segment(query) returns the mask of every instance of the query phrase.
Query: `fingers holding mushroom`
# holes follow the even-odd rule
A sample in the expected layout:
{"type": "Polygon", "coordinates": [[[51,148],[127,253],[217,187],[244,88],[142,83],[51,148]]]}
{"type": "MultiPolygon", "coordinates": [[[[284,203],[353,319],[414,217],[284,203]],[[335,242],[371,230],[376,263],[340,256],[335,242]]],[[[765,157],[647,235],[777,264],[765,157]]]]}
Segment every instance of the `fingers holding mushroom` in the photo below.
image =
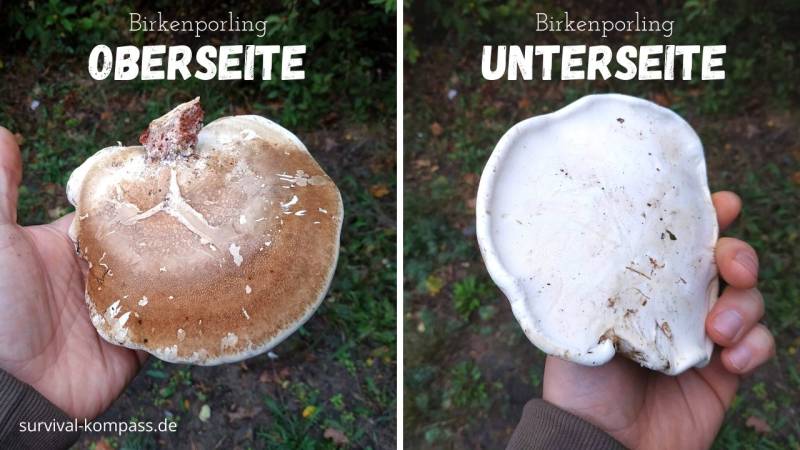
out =
{"type": "Polygon", "coordinates": [[[775,344],[774,337],[764,324],[757,324],[746,333],[739,343],[722,351],[721,360],[728,371],[739,374],[748,374],[774,356],[775,352],[775,344]]]}
{"type": "MultiPolygon", "coordinates": [[[[755,287],[758,276],[758,258],[754,249],[746,243],[738,239],[723,237],[718,240],[715,253],[717,263],[722,278],[730,285],[740,289],[747,289],[755,287]]],[[[720,230],[727,229],[741,212],[742,204],[741,198],[735,193],[728,191],[722,191],[712,194],[712,201],[717,214],[717,218],[720,230]]]]}
{"type": "MultiPolygon", "coordinates": [[[[719,238],[716,249],[716,259],[722,278],[729,284],[740,289],[754,288],[758,277],[758,258],[755,251],[746,243],[740,240],[732,238],[719,238]]],[[[726,229],[734,221],[741,211],[742,203],[741,198],[735,193],[728,191],[723,191],[712,194],[712,201],[717,214],[717,218],[720,230],[726,229]]]]}
{"type": "Polygon", "coordinates": [[[761,293],[756,289],[740,289],[729,287],[724,292],[714,306],[708,317],[706,324],[707,333],[718,346],[729,347],[738,344],[757,324],[764,314],[764,302],[761,293]]]}
{"type": "Polygon", "coordinates": [[[717,218],[720,230],[726,230],[741,212],[742,204],[741,198],[736,194],[730,191],[722,191],[712,194],[712,202],[717,214],[717,218]]]}
{"type": "Polygon", "coordinates": [[[16,223],[16,215],[17,189],[22,177],[21,157],[18,145],[14,136],[11,132],[0,125],[0,222],[5,223],[16,223]]]}
{"type": "Polygon", "coordinates": [[[729,372],[740,374],[745,374],[751,372],[774,355],[775,351],[775,343],[772,334],[763,324],[758,323],[764,314],[764,302],[763,297],[757,289],[739,289],[732,287],[728,287],[715,305],[708,317],[706,324],[707,333],[716,344],[724,348],[721,353],[721,362],[729,372]]]}
{"type": "Polygon", "coordinates": [[[739,289],[747,289],[755,287],[758,277],[758,270],[759,266],[758,257],[754,249],[749,244],[737,239],[724,237],[719,239],[715,252],[716,260],[721,276],[729,285],[739,289]]]}

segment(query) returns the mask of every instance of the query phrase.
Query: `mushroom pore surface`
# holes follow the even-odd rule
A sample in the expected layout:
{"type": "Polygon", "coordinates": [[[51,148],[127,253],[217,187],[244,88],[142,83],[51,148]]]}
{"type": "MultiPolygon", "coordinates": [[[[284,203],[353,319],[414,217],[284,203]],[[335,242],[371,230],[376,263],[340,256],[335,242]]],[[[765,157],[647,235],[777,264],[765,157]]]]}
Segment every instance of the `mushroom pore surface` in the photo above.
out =
{"type": "Polygon", "coordinates": [[[518,322],[533,343],[547,353],[585,365],[605,364],[618,352],[652,369],[673,375],[708,362],[713,346],[704,329],[705,317],[717,297],[717,272],[713,255],[719,229],[708,186],[702,146],[696,134],[687,123],[671,111],[644,100],[611,94],[587,96],[556,112],[519,122],[500,139],[483,172],[477,199],[477,236],[489,273],[508,298],[518,322]]]}
{"type": "MultiPolygon", "coordinates": [[[[110,342],[130,348],[143,349],[167,361],[208,365],[241,360],[272,348],[306,321],[319,305],[328,288],[337,260],[343,211],[339,190],[293,134],[260,116],[223,117],[205,126],[194,139],[180,129],[170,144],[153,149],[141,147],[110,147],[99,151],[74,172],[68,184],[68,196],[77,209],[70,233],[89,269],[85,293],[92,321],[101,336],[110,342]]],[[[179,127],[190,126],[197,116],[190,104],[189,116],[167,118],[179,127]]],[[[149,138],[176,132],[151,126],[149,138]]]]}

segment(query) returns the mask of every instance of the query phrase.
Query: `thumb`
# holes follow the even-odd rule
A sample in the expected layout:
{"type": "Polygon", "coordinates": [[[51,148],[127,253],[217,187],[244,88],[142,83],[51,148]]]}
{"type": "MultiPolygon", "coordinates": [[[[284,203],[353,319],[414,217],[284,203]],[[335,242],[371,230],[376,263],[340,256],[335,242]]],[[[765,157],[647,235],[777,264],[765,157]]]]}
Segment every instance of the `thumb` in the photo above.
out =
{"type": "Polygon", "coordinates": [[[74,219],[75,213],[73,212],[62,217],[49,224],[54,228],[60,232],[64,234],[68,234],[68,231],[74,219]]]}
{"type": "Polygon", "coordinates": [[[22,167],[20,151],[13,134],[5,128],[0,125],[0,224],[15,224],[17,219],[16,211],[17,207],[18,192],[18,188],[22,175],[22,167]]]}

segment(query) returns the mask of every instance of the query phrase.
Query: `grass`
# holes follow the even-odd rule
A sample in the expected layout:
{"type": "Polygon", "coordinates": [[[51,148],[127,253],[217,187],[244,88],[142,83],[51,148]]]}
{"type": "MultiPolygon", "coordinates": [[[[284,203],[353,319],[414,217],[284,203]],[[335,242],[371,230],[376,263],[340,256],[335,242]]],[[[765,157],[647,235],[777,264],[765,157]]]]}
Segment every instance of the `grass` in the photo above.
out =
{"type": "MultiPolygon", "coordinates": [[[[744,382],[718,436],[715,449],[797,448],[800,441],[800,356],[800,283],[800,252],[797,219],[800,213],[800,137],[795,125],[800,119],[800,96],[791,72],[798,61],[790,55],[794,46],[783,16],[793,7],[779,2],[758,6],[735,2],[724,10],[717,2],[689,2],[666,13],[651,11],[641,4],[622,6],[623,12],[638,9],[649,17],[665,16],[676,20],[674,43],[724,42],[730,46],[726,62],[729,78],[725,83],[609,82],[485,82],[480,76],[480,45],[487,42],[528,44],[560,42],[568,36],[549,33],[528,34],[531,25],[520,11],[545,11],[555,14],[568,8],[572,17],[614,16],[610,8],[584,6],[571,2],[478,2],[413,2],[406,12],[405,141],[405,340],[404,433],[406,445],[413,448],[500,448],[506,444],[527,400],[541,395],[544,355],[531,345],[518,326],[502,293],[494,287],[484,268],[475,240],[474,202],[479,174],[497,140],[511,126],[524,118],[555,110],[590,92],[619,92],[648,98],[676,110],[694,126],[705,146],[711,190],[731,189],[741,196],[745,207],[739,220],[724,234],[746,240],[759,252],[761,267],[759,286],[766,300],[766,323],[776,336],[778,355],[744,382]],[[771,430],[761,433],[746,424],[751,417],[764,420],[771,430]]],[[[593,38],[571,33],[568,38],[591,44],[593,38]]],[[[628,43],[634,44],[649,38],[639,34],[628,43]]]]}
{"type": "MultiPolygon", "coordinates": [[[[251,16],[272,14],[282,23],[270,39],[317,42],[329,56],[309,62],[307,73],[317,75],[296,84],[209,81],[92,82],[85,70],[86,50],[96,43],[89,32],[84,40],[74,33],[52,36],[66,31],[61,21],[35,30],[31,38],[4,27],[0,34],[28,52],[0,49],[0,123],[21,137],[24,171],[18,210],[19,221],[26,225],[48,222],[72,210],[65,197],[64,186],[72,170],[94,152],[119,141],[132,145],[146,125],[181,101],[200,95],[207,120],[234,114],[260,114],[288,127],[301,138],[342,192],[345,214],[338,267],[328,296],[312,319],[274,350],[278,359],[262,355],[237,365],[198,367],[167,364],[153,358],[101,420],[158,420],[169,417],[178,423],[177,434],[84,435],[77,448],[187,448],[335,448],[334,440],[346,440],[352,448],[393,448],[395,444],[396,297],[394,91],[394,41],[382,24],[394,24],[392,2],[351,2],[345,19],[336,19],[343,13],[310,4],[291,9],[292,2],[239,4],[251,16]]],[[[94,25],[116,30],[111,41],[147,43],[153,36],[129,35],[124,26],[112,22],[94,25]]],[[[92,8],[80,7],[66,15],[77,31],[92,8]]],[[[124,16],[126,6],[102,1],[99,6],[105,15],[124,16]]],[[[17,7],[30,16],[1,19],[43,22],[28,3],[17,7]]],[[[183,6],[163,6],[164,15],[192,16],[183,6]]],[[[204,16],[226,15],[219,5],[208,4],[204,16]]],[[[56,10],[65,5],[55,0],[56,10]]],[[[160,35],[168,41],[177,37],[160,35]]]]}

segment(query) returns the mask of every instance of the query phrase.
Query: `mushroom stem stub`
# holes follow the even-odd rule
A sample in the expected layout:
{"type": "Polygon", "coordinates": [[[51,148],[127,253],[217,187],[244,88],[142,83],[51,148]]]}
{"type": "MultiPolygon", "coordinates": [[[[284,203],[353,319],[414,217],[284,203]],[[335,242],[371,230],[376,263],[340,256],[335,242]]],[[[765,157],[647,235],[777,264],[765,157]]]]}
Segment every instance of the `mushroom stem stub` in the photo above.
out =
{"type": "Polygon", "coordinates": [[[157,119],[153,120],[139,138],[140,143],[145,147],[149,161],[173,160],[180,156],[187,157],[193,155],[197,142],[197,136],[201,128],[204,114],[198,97],[190,101],[179,105],[169,112],[157,119]]]}

